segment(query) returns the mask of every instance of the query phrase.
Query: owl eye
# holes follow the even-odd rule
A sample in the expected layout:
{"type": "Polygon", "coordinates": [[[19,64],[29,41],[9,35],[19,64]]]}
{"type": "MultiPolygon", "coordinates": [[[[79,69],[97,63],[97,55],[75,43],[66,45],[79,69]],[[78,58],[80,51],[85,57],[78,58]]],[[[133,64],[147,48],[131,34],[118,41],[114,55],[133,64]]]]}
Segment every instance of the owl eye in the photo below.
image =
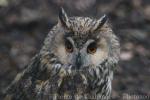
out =
{"type": "Polygon", "coordinates": [[[96,52],[97,48],[97,46],[95,42],[91,43],[87,48],[87,53],[94,54],[96,52]]]}
{"type": "Polygon", "coordinates": [[[71,43],[69,42],[71,41],[66,40],[65,43],[65,47],[66,51],[70,53],[73,52],[73,47],[71,43]]]}

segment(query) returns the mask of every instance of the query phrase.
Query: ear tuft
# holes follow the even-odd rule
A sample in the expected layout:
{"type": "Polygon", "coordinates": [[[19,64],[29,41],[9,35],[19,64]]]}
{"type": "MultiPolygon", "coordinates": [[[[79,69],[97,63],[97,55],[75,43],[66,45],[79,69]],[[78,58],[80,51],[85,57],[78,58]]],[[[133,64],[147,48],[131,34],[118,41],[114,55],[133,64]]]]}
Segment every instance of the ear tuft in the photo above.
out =
{"type": "Polygon", "coordinates": [[[108,18],[108,16],[107,15],[103,15],[98,21],[97,19],[97,23],[95,25],[95,29],[93,30],[96,30],[100,28],[107,22],[108,18]]]}
{"type": "Polygon", "coordinates": [[[61,23],[61,24],[67,27],[69,26],[69,21],[67,20],[69,20],[66,13],[62,7],[61,7],[59,11],[59,19],[61,23]]]}
{"type": "Polygon", "coordinates": [[[107,15],[103,15],[99,20],[100,20],[100,26],[102,26],[107,22],[108,18],[108,16],[107,15]]]}

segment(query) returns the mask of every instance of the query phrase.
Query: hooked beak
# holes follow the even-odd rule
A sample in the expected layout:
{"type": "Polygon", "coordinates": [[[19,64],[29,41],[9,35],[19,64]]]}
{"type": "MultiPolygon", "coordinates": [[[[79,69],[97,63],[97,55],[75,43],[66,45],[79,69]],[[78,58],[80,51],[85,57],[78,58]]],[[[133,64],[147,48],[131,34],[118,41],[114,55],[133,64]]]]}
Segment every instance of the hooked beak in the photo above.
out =
{"type": "Polygon", "coordinates": [[[80,69],[80,68],[82,64],[81,54],[79,52],[76,57],[75,65],[76,69],[80,69]]]}

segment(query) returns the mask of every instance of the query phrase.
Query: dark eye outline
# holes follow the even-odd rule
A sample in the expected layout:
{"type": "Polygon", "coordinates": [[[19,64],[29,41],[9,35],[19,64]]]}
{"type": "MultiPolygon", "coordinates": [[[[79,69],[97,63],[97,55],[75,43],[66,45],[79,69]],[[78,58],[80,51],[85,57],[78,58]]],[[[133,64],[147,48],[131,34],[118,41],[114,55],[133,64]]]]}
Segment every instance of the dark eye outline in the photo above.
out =
{"type": "Polygon", "coordinates": [[[73,46],[69,40],[65,40],[65,48],[67,52],[72,53],[73,51],[73,46]]]}
{"type": "Polygon", "coordinates": [[[87,53],[92,54],[94,54],[97,50],[97,44],[94,42],[93,42],[89,44],[87,48],[87,53]]]}

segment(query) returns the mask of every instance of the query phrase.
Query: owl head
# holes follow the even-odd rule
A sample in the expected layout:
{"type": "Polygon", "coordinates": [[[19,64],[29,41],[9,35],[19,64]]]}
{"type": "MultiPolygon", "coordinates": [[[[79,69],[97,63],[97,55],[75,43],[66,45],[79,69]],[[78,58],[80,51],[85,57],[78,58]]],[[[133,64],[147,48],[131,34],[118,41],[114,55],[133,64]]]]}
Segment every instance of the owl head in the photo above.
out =
{"type": "Polygon", "coordinates": [[[71,65],[71,69],[80,70],[83,68],[88,67],[94,67],[104,63],[104,62],[108,61],[112,63],[117,63],[118,61],[119,49],[119,45],[118,40],[112,31],[108,24],[108,19],[106,15],[105,15],[98,19],[95,19],[87,17],[68,17],[66,13],[63,8],[62,8],[59,13],[58,21],[57,25],[54,26],[49,33],[44,43],[45,43],[43,48],[42,51],[50,52],[52,54],[56,57],[57,61],[58,61],[62,64],[69,66],[71,65]]]}

